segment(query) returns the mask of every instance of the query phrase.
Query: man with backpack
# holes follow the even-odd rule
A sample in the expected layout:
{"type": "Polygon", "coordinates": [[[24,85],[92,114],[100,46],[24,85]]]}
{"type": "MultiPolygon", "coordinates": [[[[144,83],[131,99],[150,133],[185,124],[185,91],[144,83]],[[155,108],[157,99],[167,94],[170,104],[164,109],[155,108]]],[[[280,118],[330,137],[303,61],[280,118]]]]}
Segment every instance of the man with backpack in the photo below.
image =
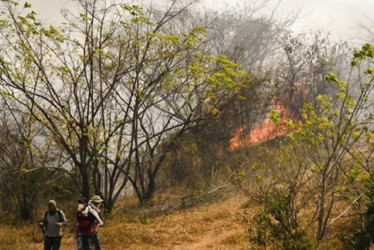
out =
{"type": "Polygon", "coordinates": [[[45,228],[45,232],[44,247],[45,250],[58,250],[60,247],[62,235],[62,229],[66,224],[66,219],[64,213],[56,207],[56,203],[53,199],[48,202],[48,210],[44,213],[41,225],[45,228]]]}

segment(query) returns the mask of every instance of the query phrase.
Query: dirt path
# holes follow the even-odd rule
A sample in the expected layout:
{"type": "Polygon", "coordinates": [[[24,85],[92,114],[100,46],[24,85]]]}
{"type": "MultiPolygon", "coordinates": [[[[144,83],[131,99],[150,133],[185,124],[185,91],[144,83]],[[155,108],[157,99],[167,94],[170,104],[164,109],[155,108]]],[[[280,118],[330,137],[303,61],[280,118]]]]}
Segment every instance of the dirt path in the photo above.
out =
{"type": "Polygon", "coordinates": [[[188,221],[186,231],[189,232],[189,236],[190,240],[185,240],[177,245],[173,245],[170,249],[178,250],[213,249],[247,249],[247,238],[246,231],[247,225],[243,218],[247,218],[246,210],[239,207],[244,201],[241,199],[232,198],[221,203],[213,204],[201,208],[188,210],[184,211],[183,214],[188,221]],[[199,223],[199,226],[198,226],[194,223],[199,223]]]}
{"type": "Polygon", "coordinates": [[[182,250],[209,249],[228,249],[228,246],[217,246],[220,242],[224,241],[234,235],[236,233],[233,231],[226,231],[228,232],[223,232],[219,234],[212,232],[208,233],[210,234],[202,235],[202,239],[201,237],[198,242],[193,243],[182,246],[178,246],[172,249],[177,250],[182,250]]]}

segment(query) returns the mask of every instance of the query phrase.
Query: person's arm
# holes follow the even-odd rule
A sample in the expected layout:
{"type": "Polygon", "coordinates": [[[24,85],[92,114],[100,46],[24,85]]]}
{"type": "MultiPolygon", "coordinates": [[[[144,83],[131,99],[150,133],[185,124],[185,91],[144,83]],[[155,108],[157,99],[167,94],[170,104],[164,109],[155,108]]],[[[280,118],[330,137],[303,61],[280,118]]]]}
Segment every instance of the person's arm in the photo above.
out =
{"type": "Polygon", "coordinates": [[[66,226],[67,224],[66,218],[65,215],[62,210],[59,210],[59,212],[61,216],[60,220],[61,220],[60,222],[56,223],[57,226],[62,227],[66,226]]]}
{"type": "Polygon", "coordinates": [[[87,205],[84,209],[83,211],[82,209],[82,215],[84,216],[88,216],[88,214],[90,210],[91,209],[89,205],[87,205]]]}
{"type": "Polygon", "coordinates": [[[89,212],[94,216],[97,221],[98,222],[96,227],[101,226],[104,224],[100,217],[98,213],[95,209],[90,209],[89,212]]]}
{"type": "Polygon", "coordinates": [[[67,224],[67,220],[65,215],[63,211],[60,211],[62,216],[62,226],[66,226],[67,224]]]}

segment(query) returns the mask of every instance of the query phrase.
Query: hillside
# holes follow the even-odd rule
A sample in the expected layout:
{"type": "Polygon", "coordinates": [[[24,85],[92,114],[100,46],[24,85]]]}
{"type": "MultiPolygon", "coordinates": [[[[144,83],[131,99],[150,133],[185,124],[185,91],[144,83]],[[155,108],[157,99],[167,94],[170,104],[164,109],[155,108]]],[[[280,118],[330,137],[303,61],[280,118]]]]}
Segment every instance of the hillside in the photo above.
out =
{"type": "MultiPolygon", "coordinates": [[[[232,196],[232,197],[206,204],[173,212],[169,214],[145,217],[139,216],[139,212],[133,209],[129,209],[125,212],[125,207],[118,208],[112,218],[108,218],[104,227],[100,229],[102,249],[246,249],[247,243],[247,236],[246,234],[248,226],[246,222],[248,217],[248,210],[240,208],[244,201],[243,197],[236,195],[232,196]]],[[[0,228],[0,249],[43,249],[42,244],[37,244],[32,242],[31,235],[32,225],[23,226],[19,228],[1,225],[0,228]]],[[[75,249],[76,247],[71,233],[65,233],[61,249],[75,249]]]]}

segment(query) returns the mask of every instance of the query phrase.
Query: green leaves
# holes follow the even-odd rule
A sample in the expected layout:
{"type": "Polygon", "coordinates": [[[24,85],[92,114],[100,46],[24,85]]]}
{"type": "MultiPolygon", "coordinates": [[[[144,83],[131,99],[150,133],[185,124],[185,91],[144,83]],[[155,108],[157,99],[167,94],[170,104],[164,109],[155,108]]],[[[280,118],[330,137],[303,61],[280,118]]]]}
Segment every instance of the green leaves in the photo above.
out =
{"type": "Polygon", "coordinates": [[[326,76],[325,79],[326,81],[331,82],[337,82],[339,81],[337,77],[334,73],[329,72],[326,76]]]}
{"type": "Polygon", "coordinates": [[[32,11],[28,14],[27,15],[26,17],[34,21],[36,21],[35,15],[36,17],[36,12],[32,11]]]}
{"type": "Polygon", "coordinates": [[[32,5],[30,3],[26,2],[24,4],[24,8],[31,8],[32,5]]]}
{"type": "Polygon", "coordinates": [[[44,34],[46,37],[54,39],[54,40],[59,42],[62,43],[65,41],[65,36],[63,32],[61,31],[60,31],[53,26],[49,26],[49,29],[47,29],[43,27],[41,30],[42,34],[44,34]]]}
{"type": "Polygon", "coordinates": [[[318,95],[316,98],[316,99],[319,103],[325,112],[328,112],[329,109],[332,105],[332,98],[326,95],[318,95]]]}
{"type": "Polygon", "coordinates": [[[358,66],[359,63],[364,60],[369,59],[373,59],[374,55],[374,46],[370,44],[366,44],[364,45],[363,45],[361,50],[355,50],[354,53],[351,63],[352,66],[358,66]]]}
{"type": "Polygon", "coordinates": [[[271,121],[278,125],[279,123],[280,125],[281,118],[280,114],[278,110],[271,110],[270,113],[270,117],[271,121]]]}
{"type": "MultiPolygon", "coordinates": [[[[18,102],[24,101],[26,110],[38,109],[32,113],[34,119],[48,132],[52,141],[66,153],[66,157],[75,158],[74,165],[87,173],[94,168],[95,160],[111,166],[104,170],[118,176],[112,179],[122,179],[124,164],[128,164],[129,172],[135,171],[133,154],[137,154],[142,160],[147,159],[145,164],[141,163],[139,167],[147,167],[148,162],[154,162],[154,152],[160,152],[158,146],[164,148],[163,141],[170,136],[178,136],[203,119],[211,118],[220,114],[219,106],[224,98],[231,98],[238,94],[244,80],[249,83],[248,72],[242,71],[240,65],[231,61],[223,55],[208,55],[201,47],[207,33],[206,29],[198,26],[191,29],[183,27],[173,27],[170,13],[163,18],[151,12],[144,14],[145,10],[137,5],[113,5],[106,9],[103,5],[95,5],[101,1],[95,1],[90,5],[82,5],[76,17],[66,20],[75,20],[64,26],[66,30],[53,26],[45,26],[38,22],[36,12],[27,9],[32,6],[27,2],[23,4],[26,13],[16,11],[13,19],[10,13],[1,17],[0,28],[5,27],[13,36],[9,45],[9,52],[0,56],[1,65],[0,72],[6,79],[8,89],[1,94],[6,98],[12,98],[18,102]]],[[[140,171],[146,174],[154,170],[140,171]]]]}
{"type": "Polygon", "coordinates": [[[336,75],[330,72],[326,75],[325,80],[329,82],[333,82],[336,83],[340,91],[345,91],[347,87],[347,83],[345,83],[339,79],[336,75]]]}
{"type": "Polygon", "coordinates": [[[363,73],[366,74],[374,74],[374,68],[368,68],[364,70],[363,73]]]}

